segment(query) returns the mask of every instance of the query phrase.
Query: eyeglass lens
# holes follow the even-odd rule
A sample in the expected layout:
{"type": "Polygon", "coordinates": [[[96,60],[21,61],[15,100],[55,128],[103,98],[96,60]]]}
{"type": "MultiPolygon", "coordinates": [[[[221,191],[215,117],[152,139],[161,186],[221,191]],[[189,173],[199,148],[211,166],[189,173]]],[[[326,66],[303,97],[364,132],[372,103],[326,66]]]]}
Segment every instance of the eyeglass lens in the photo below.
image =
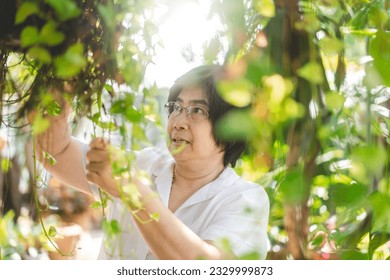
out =
{"type": "Polygon", "coordinates": [[[182,107],[179,103],[173,102],[168,102],[165,106],[168,112],[169,116],[177,117],[183,110],[184,109],[187,116],[190,116],[190,118],[196,121],[204,120],[204,119],[208,118],[208,113],[207,109],[201,106],[192,105],[187,107],[182,107]]]}

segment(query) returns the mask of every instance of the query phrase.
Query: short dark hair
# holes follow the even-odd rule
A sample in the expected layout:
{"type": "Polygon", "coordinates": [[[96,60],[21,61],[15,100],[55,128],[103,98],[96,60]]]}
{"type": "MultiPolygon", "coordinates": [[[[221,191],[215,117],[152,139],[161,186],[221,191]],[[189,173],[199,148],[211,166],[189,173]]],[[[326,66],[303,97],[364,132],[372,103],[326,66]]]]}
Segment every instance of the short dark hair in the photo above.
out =
{"type": "Polygon", "coordinates": [[[209,116],[212,126],[212,133],[217,146],[221,147],[225,152],[223,161],[224,167],[229,164],[233,167],[235,166],[236,162],[244,151],[247,143],[243,139],[235,140],[226,140],[217,135],[215,126],[218,121],[230,111],[240,109],[228,103],[223,100],[217,90],[217,82],[223,77],[223,67],[218,65],[204,65],[195,68],[186,73],[178,78],[170,89],[169,94],[168,101],[176,101],[180,93],[184,88],[193,87],[200,87],[208,98],[209,106],[210,109],[209,116]]]}

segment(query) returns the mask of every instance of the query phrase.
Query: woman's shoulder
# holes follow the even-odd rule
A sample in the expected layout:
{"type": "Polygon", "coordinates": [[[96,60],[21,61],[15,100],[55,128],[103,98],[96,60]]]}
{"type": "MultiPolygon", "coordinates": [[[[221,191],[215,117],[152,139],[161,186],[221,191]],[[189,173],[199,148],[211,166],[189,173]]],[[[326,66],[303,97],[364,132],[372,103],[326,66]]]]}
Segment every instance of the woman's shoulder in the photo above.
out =
{"type": "Polygon", "coordinates": [[[221,175],[221,176],[225,180],[221,181],[226,184],[228,182],[230,182],[231,191],[233,192],[240,191],[244,191],[242,192],[253,190],[257,190],[261,189],[260,193],[261,192],[264,192],[264,187],[260,185],[259,184],[245,179],[241,176],[239,176],[233,168],[229,167],[227,167],[221,175]]]}
{"type": "Polygon", "coordinates": [[[246,194],[246,195],[250,196],[254,195],[268,198],[268,196],[263,186],[253,182],[241,178],[235,182],[232,186],[234,190],[234,192],[246,194]]]}
{"type": "MultiPolygon", "coordinates": [[[[263,186],[254,182],[245,179],[236,175],[234,176],[230,175],[226,178],[235,178],[228,187],[224,187],[221,195],[230,200],[244,200],[248,202],[258,203],[260,201],[265,204],[269,204],[269,200],[268,195],[263,186]]],[[[233,171],[235,175],[236,173],[232,168],[230,172],[233,171]]]]}

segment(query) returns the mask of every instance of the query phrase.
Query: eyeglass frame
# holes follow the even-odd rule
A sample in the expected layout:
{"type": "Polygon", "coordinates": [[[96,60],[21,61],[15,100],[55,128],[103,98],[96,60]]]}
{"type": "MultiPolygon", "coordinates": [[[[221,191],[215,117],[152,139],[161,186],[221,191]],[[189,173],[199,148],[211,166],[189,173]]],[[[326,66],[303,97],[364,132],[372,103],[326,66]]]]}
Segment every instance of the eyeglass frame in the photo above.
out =
{"type": "Polygon", "coordinates": [[[190,116],[191,120],[196,121],[200,121],[209,119],[209,111],[207,107],[206,106],[198,105],[190,105],[186,107],[183,106],[179,103],[175,101],[168,101],[164,106],[168,114],[168,118],[172,116],[173,117],[178,117],[182,112],[184,108],[186,117],[190,116]],[[192,114],[193,110],[190,108],[198,108],[204,111],[205,113],[205,117],[206,118],[197,120],[193,118],[192,114]],[[173,109],[172,113],[169,112],[169,108],[170,104],[179,106],[180,109],[178,113],[175,115],[173,109]]]}

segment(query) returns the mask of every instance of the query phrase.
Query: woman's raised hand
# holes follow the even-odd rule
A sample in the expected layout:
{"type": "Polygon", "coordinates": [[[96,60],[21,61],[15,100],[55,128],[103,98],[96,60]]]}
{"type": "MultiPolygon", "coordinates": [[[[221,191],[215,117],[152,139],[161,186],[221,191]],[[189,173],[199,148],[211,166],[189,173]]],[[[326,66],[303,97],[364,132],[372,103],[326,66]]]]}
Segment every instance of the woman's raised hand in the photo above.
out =
{"type": "Polygon", "coordinates": [[[87,169],[86,176],[88,181],[97,185],[102,189],[113,196],[118,197],[120,196],[119,189],[113,175],[112,166],[110,159],[109,145],[108,141],[102,138],[96,138],[91,141],[89,145],[89,149],[86,155],[87,160],[86,171],[87,169]]]}

